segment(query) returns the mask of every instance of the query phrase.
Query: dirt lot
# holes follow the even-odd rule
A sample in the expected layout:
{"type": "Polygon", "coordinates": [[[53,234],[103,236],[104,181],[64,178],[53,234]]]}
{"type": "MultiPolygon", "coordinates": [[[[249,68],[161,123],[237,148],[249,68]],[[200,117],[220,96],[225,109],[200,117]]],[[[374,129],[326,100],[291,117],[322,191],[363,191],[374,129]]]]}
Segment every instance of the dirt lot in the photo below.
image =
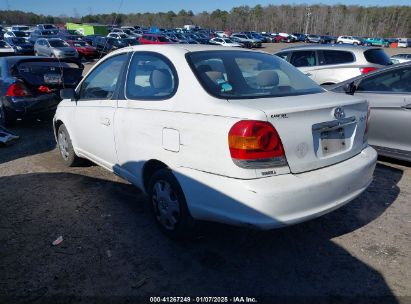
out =
{"type": "Polygon", "coordinates": [[[93,300],[114,303],[148,303],[151,296],[255,296],[262,302],[300,302],[325,303],[343,302],[360,303],[411,303],[411,165],[390,160],[379,161],[374,181],[367,191],[348,205],[328,215],[299,225],[269,232],[260,232],[214,224],[201,224],[192,243],[176,243],[163,236],[157,228],[150,214],[146,198],[140,191],[124,181],[96,166],[66,169],[62,164],[56,149],[50,122],[19,122],[13,129],[21,138],[14,146],[0,148],[0,303],[39,301],[89,303],[93,300]],[[50,245],[58,236],[63,236],[63,242],[57,246],[50,245]]]}

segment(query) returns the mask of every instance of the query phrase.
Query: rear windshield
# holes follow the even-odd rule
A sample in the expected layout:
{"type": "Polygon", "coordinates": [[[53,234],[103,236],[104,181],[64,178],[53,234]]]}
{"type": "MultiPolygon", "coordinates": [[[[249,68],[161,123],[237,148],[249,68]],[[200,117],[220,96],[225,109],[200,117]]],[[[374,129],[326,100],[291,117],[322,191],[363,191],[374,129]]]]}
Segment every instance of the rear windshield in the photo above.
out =
{"type": "Polygon", "coordinates": [[[206,51],[204,52],[195,52],[187,54],[187,59],[194,73],[206,91],[215,97],[233,99],[290,96],[319,93],[324,91],[316,83],[285,61],[275,56],[267,54],[255,52],[237,51],[206,51]]]}
{"type": "Polygon", "coordinates": [[[392,64],[391,60],[390,59],[386,53],[385,54],[384,50],[378,49],[371,49],[364,52],[364,55],[367,61],[376,64],[384,65],[388,65],[392,64]]]}
{"type": "Polygon", "coordinates": [[[51,47],[68,47],[69,45],[65,42],[61,40],[49,40],[49,43],[51,47]]]}

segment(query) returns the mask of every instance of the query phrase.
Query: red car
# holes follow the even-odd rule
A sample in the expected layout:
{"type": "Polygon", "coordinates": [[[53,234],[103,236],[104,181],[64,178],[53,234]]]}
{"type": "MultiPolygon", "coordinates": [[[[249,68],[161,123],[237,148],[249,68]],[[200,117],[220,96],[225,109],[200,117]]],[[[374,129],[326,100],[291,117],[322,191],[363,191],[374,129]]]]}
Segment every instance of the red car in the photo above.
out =
{"type": "Polygon", "coordinates": [[[161,35],[151,34],[144,34],[139,40],[140,44],[169,44],[173,43],[171,40],[161,35]]]}
{"type": "Polygon", "coordinates": [[[79,58],[85,58],[87,59],[98,58],[98,55],[99,56],[97,51],[96,48],[89,45],[84,41],[74,40],[68,40],[70,41],[66,41],[69,45],[75,48],[79,54],[79,58]]]}

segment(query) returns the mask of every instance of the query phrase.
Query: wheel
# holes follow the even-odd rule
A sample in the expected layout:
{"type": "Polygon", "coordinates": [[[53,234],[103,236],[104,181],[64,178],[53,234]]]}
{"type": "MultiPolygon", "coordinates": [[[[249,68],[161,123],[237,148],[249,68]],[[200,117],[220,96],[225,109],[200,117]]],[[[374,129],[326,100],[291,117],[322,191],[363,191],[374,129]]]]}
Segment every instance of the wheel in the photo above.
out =
{"type": "Polygon", "coordinates": [[[340,41],[339,40],[338,44],[342,44],[344,42],[340,41]]]}
{"type": "Polygon", "coordinates": [[[359,44],[356,42],[354,42],[353,45],[357,46],[359,44]]]}
{"type": "Polygon", "coordinates": [[[77,166],[81,164],[83,160],[76,155],[74,151],[70,137],[68,132],[64,124],[62,124],[58,129],[57,133],[57,137],[58,145],[64,164],[68,167],[73,167],[77,166]]]}
{"type": "Polygon", "coordinates": [[[154,216],[160,227],[161,231],[171,238],[180,240],[189,238],[192,234],[194,230],[194,220],[190,214],[187,206],[184,194],[177,180],[169,168],[165,168],[154,173],[150,180],[149,184],[148,193],[154,216]]]}
{"type": "Polygon", "coordinates": [[[37,51],[34,51],[34,55],[36,56],[40,56],[39,55],[37,51]]]}

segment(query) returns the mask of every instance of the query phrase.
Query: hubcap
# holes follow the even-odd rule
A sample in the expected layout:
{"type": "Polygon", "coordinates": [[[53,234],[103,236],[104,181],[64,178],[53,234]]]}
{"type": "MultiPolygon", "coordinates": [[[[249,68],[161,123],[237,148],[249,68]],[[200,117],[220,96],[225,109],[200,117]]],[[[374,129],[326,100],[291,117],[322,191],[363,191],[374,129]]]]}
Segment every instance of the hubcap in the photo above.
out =
{"type": "Polygon", "coordinates": [[[152,201],[154,208],[157,220],[161,223],[162,226],[169,230],[173,230],[177,224],[179,219],[180,213],[180,208],[178,200],[176,195],[170,184],[166,181],[160,180],[154,184],[152,197],[152,201]]]}
{"type": "Polygon", "coordinates": [[[62,157],[66,160],[68,159],[69,155],[68,142],[67,137],[65,133],[66,132],[60,131],[58,137],[59,147],[62,157]]]}

